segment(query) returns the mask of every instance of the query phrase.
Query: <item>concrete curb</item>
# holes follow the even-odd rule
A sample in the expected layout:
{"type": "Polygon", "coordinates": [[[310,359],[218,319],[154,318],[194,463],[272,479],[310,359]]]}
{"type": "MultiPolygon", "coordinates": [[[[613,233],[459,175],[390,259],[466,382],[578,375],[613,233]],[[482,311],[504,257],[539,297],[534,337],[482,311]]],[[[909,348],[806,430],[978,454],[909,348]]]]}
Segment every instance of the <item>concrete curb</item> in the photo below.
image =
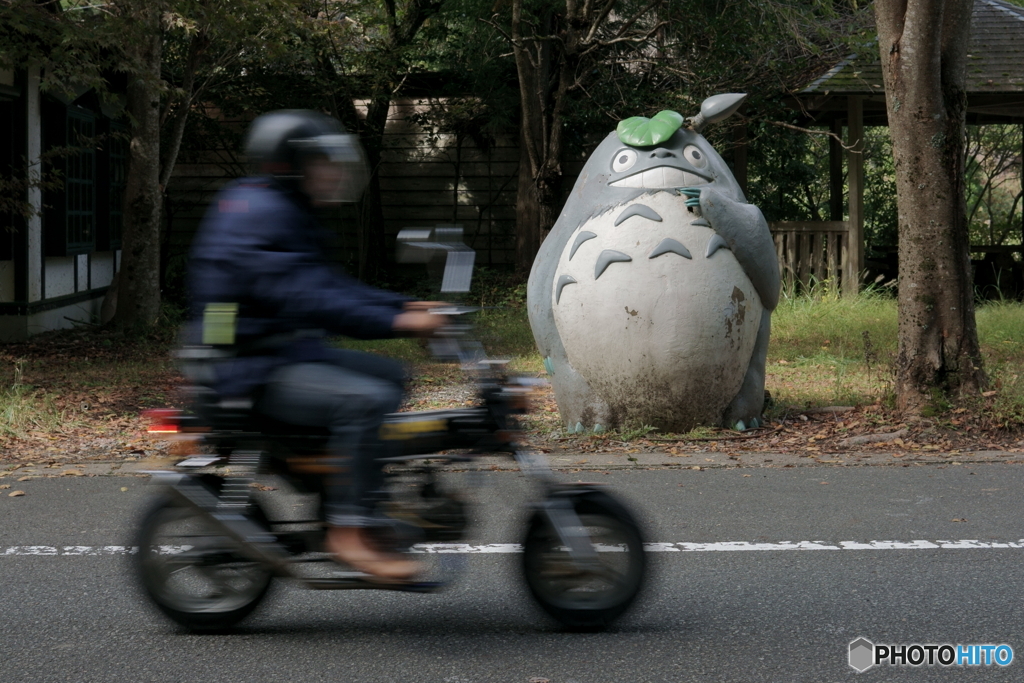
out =
{"type": "MultiPolygon", "coordinates": [[[[661,453],[567,453],[547,454],[551,467],[560,472],[600,472],[618,470],[681,469],[703,470],[710,469],[868,466],[951,466],[998,463],[1024,464],[1024,454],[999,451],[974,451],[955,453],[946,452],[926,453],[869,453],[865,452],[805,454],[758,452],[710,452],[685,454],[678,456],[661,453]]],[[[92,461],[43,467],[27,465],[11,470],[12,464],[0,465],[0,483],[13,483],[23,476],[35,478],[67,476],[146,476],[145,470],[171,469],[179,457],[160,457],[129,461],[92,461]]],[[[454,471],[517,471],[519,466],[509,457],[483,456],[470,462],[453,464],[445,468],[454,471]]]]}

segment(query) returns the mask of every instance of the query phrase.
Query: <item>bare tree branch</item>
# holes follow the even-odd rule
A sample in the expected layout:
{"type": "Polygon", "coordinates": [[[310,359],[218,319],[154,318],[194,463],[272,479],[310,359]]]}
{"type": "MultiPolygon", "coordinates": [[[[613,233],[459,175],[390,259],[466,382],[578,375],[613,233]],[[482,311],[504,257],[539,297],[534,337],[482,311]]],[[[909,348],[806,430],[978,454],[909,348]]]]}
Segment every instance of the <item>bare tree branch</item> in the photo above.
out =
{"type": "Polygon", "coordinates": [[[772,125],[789,129],[809,134],[820,135],[824,135],[837,140],[841,147],[845,150],[852,153],[859,154],[864,152],[854,149],[854,147],[844,143],[841,137],[830,131],[810,129],[797,126],[783,122],[770,120],[764,122],[772,125]]]}

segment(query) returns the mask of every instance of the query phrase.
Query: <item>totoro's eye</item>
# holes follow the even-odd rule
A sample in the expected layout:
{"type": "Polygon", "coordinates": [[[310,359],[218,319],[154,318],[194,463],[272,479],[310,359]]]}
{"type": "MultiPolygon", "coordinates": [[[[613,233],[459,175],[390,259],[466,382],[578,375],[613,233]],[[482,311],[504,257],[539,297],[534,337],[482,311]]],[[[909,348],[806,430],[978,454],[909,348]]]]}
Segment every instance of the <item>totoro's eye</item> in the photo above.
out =
{"type": "Polygon", "coordinates": [[[707,167],[708,163],[708,159],[706,154],[696,146],[690,145],[683,150],[684,158],[697,169],[703,169],[707,167]]]}
{"type": "Polygon", "coordinates": [[[636,162],[638,158],[638,154],[633,149],[623,149],[616,153],[612,163],[612,170],[617,173],[623,172],[631,168],[636,162]]]}

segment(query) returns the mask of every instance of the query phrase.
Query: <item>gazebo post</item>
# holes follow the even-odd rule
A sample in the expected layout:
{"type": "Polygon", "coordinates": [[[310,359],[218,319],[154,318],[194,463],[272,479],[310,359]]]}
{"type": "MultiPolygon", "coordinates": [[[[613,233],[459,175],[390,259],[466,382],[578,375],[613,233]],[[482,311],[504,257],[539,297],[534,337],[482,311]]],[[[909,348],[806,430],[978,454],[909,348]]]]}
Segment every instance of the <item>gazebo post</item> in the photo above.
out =
{"type": "Polygon", "coordinates": [[[842,277],[843,292],[847,295],[856,295],[859,291],[860,277],[864,266],[863,203],[864,174],[863,155],[863,101],[861,96],[851,94],[848,98],[848,145],[852,148],[847,152],[849,196],[849,206],[848,255],[842,277]]]}
{"type": "Polygon", "coordinates": [[[843,150],[841,143],[843,129],[841,120],[836,119],[831,122],[830,130],[833,135],[829,140],[829,221],[842,221],[844,212],[844,201],[843,192],[844,188],[843,175],[843,150]]]}

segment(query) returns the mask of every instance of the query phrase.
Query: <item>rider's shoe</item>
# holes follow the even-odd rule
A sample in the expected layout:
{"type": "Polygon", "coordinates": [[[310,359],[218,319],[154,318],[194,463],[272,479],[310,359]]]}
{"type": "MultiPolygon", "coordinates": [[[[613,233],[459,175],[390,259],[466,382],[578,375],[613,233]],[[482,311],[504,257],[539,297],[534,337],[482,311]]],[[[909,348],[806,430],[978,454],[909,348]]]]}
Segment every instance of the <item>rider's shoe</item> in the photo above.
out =
{"type": "Polygon", "coordinates": [[[369,580],[388,582],[397,582],[408,581],[416,577],[422,570],[422,565],[418,562],[405,558],[399,554],[380,551],[369,544],[363,531],[356,527],[333,527],[328,530],[326,542],[327,549],[336,560],[370,576],[369,580]]]}

